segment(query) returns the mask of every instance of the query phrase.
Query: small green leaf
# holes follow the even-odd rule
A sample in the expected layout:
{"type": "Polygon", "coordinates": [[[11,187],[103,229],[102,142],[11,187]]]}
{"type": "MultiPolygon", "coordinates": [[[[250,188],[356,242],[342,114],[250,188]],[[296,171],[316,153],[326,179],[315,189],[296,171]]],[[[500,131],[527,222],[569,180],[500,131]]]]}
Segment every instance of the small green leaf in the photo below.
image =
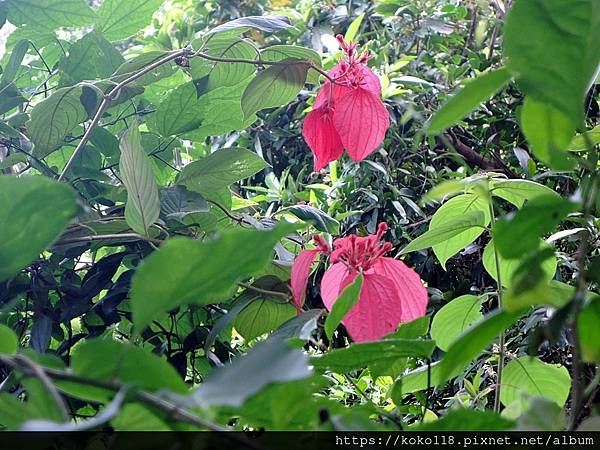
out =
{"type": "Polygon", "coordinates": [[[435,246],[439,244],[444,243],[457,236],[460,236],[466,232],[477,232],[480,228],[482,233],[485,226],[485,217],[483,212],[479,211],[473,211],[464,214],[462,217],[447,221],[443,226],[439,226],[424,233],[409,243],[400,253],[405,254],[414,251],[435,246]]]}
{"type": "Polygon", "coordinates": [[[108,39],[114,40],[118,40],[126,38],[134,34],[150,23],[153,13],[163,4],[164,0],[104,0],[98,10],[98,20],[96,24],[96,29],[104,34],[108,39]]]}
{"type": "Polygon", "coordinates": [[[506,406],[525,394],[535,397],[542,397],[552,401],[559,405],[560,407],[564,406],[568,396],[571,384],[571,378],[567,369],[563,366],[555,364],[548,364],[535,357],[526,356],[512,359],[505,367],[503,373],[503,385],[500,398],[501,402],[506,406]]]}
{"type": "Polygon", "coordinates": [[[306,222],[312,223],[317,230],[332,234],[338,234],[340,223],[319,209],[309,205],[293,205],[283,210],[290,212],[300,219],[306,222]]]}
{"type": "Polygon", "coordinates": [[[351,23],[348,27],[343,39],[347,42],[350,41],[354,41],[360,28],[360,27],[365,16],[365,13],[363,12],[356,17],[351,23]]]}
{"type": "Polygon", "coordinates": [[[572,170],[575,164],[566,150],[575,134],[575,127],[568,117],[549,104],[539,102],[527,97],[521,112],[521,127],[536,157],[550,167],[559,170],[572,170]]]}
{"type": "Polygon", "coordinates": [[[471,81],[462,89],[452,97],[436,112],[428,126],[427,131],[432,134],[440,132],[458,122],[492,96],[511,80],[511,75],[508,70],[504,68],[500,68],[486,73],[471,81]]]}
{"type": "Polygon", "coordinates": [[[350,285],[346,286],[335,302],[331,310],[326,319],[324,327],[327,338],[331,341],[333,333],[347,313],[351,310],[354,305],[359,299],[362,286],[363,278],[362,272],[355,279],[350,285]]]}
{"type": "Polygon", "coordinates": [[[0,324],[0,354],[11,355],[15,353],[18,349],[19,342],[17,337],[13,330],[4,325],[0,324]]]}
{"type": "Polygon", "coordinates": [[[244,92],[241,99],[242,109],[245,117],[249,117],[256,112],[266,108],[280,106],[286,104],[295,98],[305,83],[310,65],[307,61],[289,58],[273,65],[258,73],[254,79],[249,83],[244,92]]]}
{"type": "Polygon", "coordinates": [[[600,362],[600,299],[594,299],[586,304],[580,313],[578,319],[578,337],[580,341],[582,357],[585,362],[600,362]]]}
{"type": "Polygon", "coordinates": [[[200,242],[182,238],[171,238],[157,251],[145,259],[132,281],[131,298],[131,307],[135,328],[139,332],[161,313],[189,303],[204,304],[214,303],[226,297],[234,288],[237,280],[260,273],[271,259],[274,245],[291,230],[290,226],[282,225],[271,231],[245,230],[232,230],[225,232],[214,241],[200,242]]]}
{"type": "Polygon", "coordinates": [[[322,370],[330,370],[340,373],[344,373],[363,368],[373,364],[381,363],[387,361],[393,361],[405,357],[427,358],[431,355],[435,347],[435,342],[429,340],[407,339],[387,339],[382,341],[365,343],[356,343],[346,348],[333,350],[320,357],[315,357],[311,358],[311,364],[316,368],[322,370]]]}
{"type": "Polygon", "coordinates": [[[148,157],[141,144],[139,131],[136,125],[132,125],[123,136],[120,144],[121,154],[119,166],[122,180],[127,190],[127,201],[125,209],[125,217],[127,222],[133,230],[142,235],[148,235],[149,228],[158,219],[160,211],[160,203],[157,184],[148,157]]]}
{"type": "Polygon", "coordinates": [[[482,303],[488,298],[485,296],[463,295],[452,300],[441,308],[434,316],[431,326],[431,336],[435,341],[437,346],[446,352],[454,340],[465,330],[474,323],[482,319],[484,315],[480,312],[482,303]]]}
{"type": "Polygon", "coordinates": [[[278,300],[262,299],[257,299],[252,302],[239,313],[235,321],[234,326],[237,332],[247,341],[249,341],[264,334],[272,331],[296,315],[296,309],[292,304],[283,302],[279,298],[278,300]]]}
{"type": "Polygon", "coordinates": [[[241,148],[223,148],[212,153],[203,159],[195,161],[189,164],[180,172],[177,183],[185,186],[189,189],[204,194],[214,192],[221,190],[240,180],[250,177],[269,165],[255,153],[241,148]]]}
{"type": "Polygon", "coordinates": [[[78,210],[75,192],[66,185],[47,178],[36,176],[26,176],[18,178],[4,175],[0,177],[0,228],[4,236],[0,241],[0,281],[4,280],[24,268],[53,242],[76,214],[78,210]]]}
{"type": "Polygon", "coordinates": [[[28,124],[28,130],[36,147],[35,151],[37,156],[45,156],[64,144],[64,139],[76,125],[85,121],[89,117],[80,100],[83,92],[83,86],[78,85],[56,89],[48,98],[39,103],[32,109],[30,122],[28,124]]]}
{"type": "Polygon", "coordinates": [[[20,68],[24,57],[27,53],[30,44],[29,40],[20,40],[13,48],[8,61],[0,78],[0,88],[4,88],[11,83],[12,83],[20,68]]]}
{"type": "Polygon", "coordinates": [[[506,258],[518,258],[531,251],[536,250],[539,246],[539,239],[542,235],[552,232],[559,223],[569,214],[577,210],[577,205],[559,196],[553,195],[543,195],[533,199],[511,217],[502,219],[496,223],[493,229],[494,242],[501,255],[506,258]]]}

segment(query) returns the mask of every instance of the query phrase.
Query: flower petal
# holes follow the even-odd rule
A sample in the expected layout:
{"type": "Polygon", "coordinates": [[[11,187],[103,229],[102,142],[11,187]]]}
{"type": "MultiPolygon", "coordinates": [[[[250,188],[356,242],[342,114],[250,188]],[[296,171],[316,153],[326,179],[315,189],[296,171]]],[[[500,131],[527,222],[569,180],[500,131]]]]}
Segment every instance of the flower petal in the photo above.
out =
{"type": "Polygon", "coordinates": [[[304,298],[311,266],[317,255],[321,252],[318,248],[311,250],[303,250],[297,257],[292,265],[291,274],[291,287],[295,305],[298,311],[300,311],[304,303],[304,298]]]}
{"type": "Polygon", "coordinates": [[[339,136],[333,124],[331,111],[324,107],[314,109],[306,116],[303,127],[303,136],[309,147],[315,156],[314,170],[317,171],[323,168],[330,162],[336,160],[341,157],[343,147],[339,136]]]}
{"type": "Polygon", "coordinates": [[[342,97],[335,105],[333,116],[333,124],[338,133],[343,146],[354,161],[361,161],[370,154],[382,143],[389,125],[389,114],[380,98],[367,89],[360,87],[342,97]]]}
{"type": "Polygon", "coordinates": [[[398,300],[402,306],[401,322],[406,323],[425,315],[428,299],[428,293],[419,276],[414,270],[408,267],[401,261],[388,257],[382,257],[374,264],[373,269],[376,274],[384,276],[392,281],[395,286],[394,290],[398,296],[398,300]]]}
{"type": "Polygon", "coordinates": [[[350,271],[344,263],[336,263],[331,265],[324,275],[321,281],[321,296],[324,304],[330,312],[333,306],[343,289],[354,281],[357,275],[356,271],[350,271]]]}
{"type": "Polygon", "coordinates": [[[363,78],[361,83],[361,87],[371,92],[379,98],[381,95],[381,84],[379,79],[375,73],[371,71],[371,69],[363,65],[357,66],[357,71],[362,74],[363,78]]]}

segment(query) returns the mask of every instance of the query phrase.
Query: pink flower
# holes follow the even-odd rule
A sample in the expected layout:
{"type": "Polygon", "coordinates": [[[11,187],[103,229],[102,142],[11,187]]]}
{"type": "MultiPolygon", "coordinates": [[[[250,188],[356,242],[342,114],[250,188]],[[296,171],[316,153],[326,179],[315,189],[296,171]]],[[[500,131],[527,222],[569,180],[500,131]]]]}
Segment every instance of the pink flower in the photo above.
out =
{"type": "Polygon", "coordinates": [[[316,249],[301,251],[292,267],[291,284],[295,304],[298,310],[302,308],[311,266],[318,254],[322,253],[330,255],[331,265],[324,275],[321,282],[321,297],[329,312],[344,288],[353,282],[361,271],[363,275],[363,282],[359,298],[352,308],[342,320],[352,338],[358,342],[375,341],[396,330],[399,324],[408,322],[425,315],[428,298],[426,289],[417,273],[398,260],[384,256],[393,246],[388,242],[381,243],[381,238],[388,228],[385,223],[381,223],[376,234],[365,237],[351,236],[334,240],[333,251],[321,236],[315,236],[316,249]]]}
{"type": "Polygon", "coordinates": [[[356,55],[356,46],[353,42],[346,43],[340,34],[337,38],[344,52],[344,58],[328,73],[336,82],[326,81],[318,93],[311,112],[307,114],[303,128],[303,135],[315,158],[314,171],[320,170],[330,162],[340,158],[344,148],[354,161],[361,161],[373,152],[382,142],[389,126],[389,115],[381,99],[381,87],[378,77],[365,65],[370,56],[365,53],[356,55]]]}

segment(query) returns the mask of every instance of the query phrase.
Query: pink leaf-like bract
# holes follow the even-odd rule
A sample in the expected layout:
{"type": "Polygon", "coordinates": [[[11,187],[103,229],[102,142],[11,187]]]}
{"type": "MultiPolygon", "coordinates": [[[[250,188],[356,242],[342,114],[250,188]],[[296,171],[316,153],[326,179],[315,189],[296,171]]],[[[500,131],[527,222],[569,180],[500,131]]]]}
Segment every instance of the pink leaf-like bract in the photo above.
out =
{"type": "Polygon", "coordinates": [[[340,138],[332,122],[332,111],[323,106],[313,110],[306,116],[303,127],[303,136],[309,147],[315,156],[314,170],[317,171],[323,168],[330,162],[339,159],[342,153],[343,147],[340,138]]]}
{"type": "Polygon", "coordinates": [[[415,271],[408,267],[401,261],[387,257],[382,257],[377,261],[373,267],[375,272],[388,278],[395,284],[395,290],[402,305],[401,323],[407,323],[425,315],[428,301],[428,293],[419,276],[415,271]]]}
{"type": "Polygon", "coordinates": [[[380,99],[367,89],[357,88],[347,94],[337,103],[333,116],[333,125],[337,131],[341,142],[351,158],[355,161],[361,161],[375,150],[382,142],[389,127],[389,114],[380,99]]]}
{"type": "Polygon", "coordinates": [[[295,306],[299,312],[304,303],[304,298],[311,266],[320,251],[318,248],[313,250],[303,250],[296,258],[292,266],[291,273],[291,287],[295,306]]]}

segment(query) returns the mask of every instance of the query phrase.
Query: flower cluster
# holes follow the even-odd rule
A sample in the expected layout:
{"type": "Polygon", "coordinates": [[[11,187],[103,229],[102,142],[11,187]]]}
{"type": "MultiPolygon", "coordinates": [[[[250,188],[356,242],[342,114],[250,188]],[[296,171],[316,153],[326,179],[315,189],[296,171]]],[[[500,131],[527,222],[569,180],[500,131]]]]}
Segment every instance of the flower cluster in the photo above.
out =
{"type": "Polygon", "coordinates": [[[335,240],[331,249],[325,240],[319,236],[315,236],[316,249],[301,251],[292,267],[291,282],[293,297],[298,311],[303,305],[306,288],[311,266],[318,254],[329,254],[331,265],[324,275],[321,282],[321,297],[327,309],[330,311],[344,288],[353,282],[359,273],[363,273],[363,282],[359,298],[352,308],[342,320],[352,338],[358,342],[375,341],[396,330],[399,324],[409,322],[425,314],[428,299],[427,292],[418,274],[401,261],[384,256],[393,246],[388,242],[380,242],[387,229],[387,224],[381,223],[376,234],[365,237],[351,236],[335,240]]]}
{"type": "Polygon", "coordinates": [[[327,80],[318,93],[311,112],[306,117],[303,128],[303,135],[308,145],[315,156],[314,170],[320,170],[330,162],[340,158],[344,147],[353,161],[361,161],[373,152],[382,142],[389,125],[389,115],[381,99],[381,86],[378,78],[366,65],[369,58],[368,52],[358,55],[356,45],[351,42],[346,43],[341,35],[336,36],[344,53],[343,58],[328,74],[334,82],[327,80]]]}

